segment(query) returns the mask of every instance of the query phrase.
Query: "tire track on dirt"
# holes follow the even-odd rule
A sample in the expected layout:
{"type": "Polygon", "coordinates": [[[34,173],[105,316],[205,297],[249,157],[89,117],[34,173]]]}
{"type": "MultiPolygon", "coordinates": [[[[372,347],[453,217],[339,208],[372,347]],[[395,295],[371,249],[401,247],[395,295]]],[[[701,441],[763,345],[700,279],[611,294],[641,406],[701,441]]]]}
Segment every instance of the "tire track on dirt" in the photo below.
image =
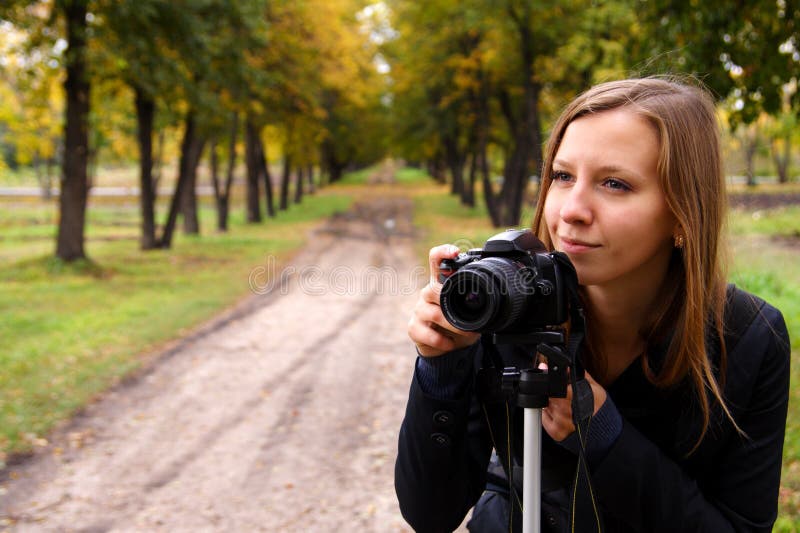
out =
{"type": "MultiPolygon", "coordinates": [[[[249,414],[259,409],[266,399],[264,391],[283,389],[291,384],[292,380],[287,380],[282,372],[276,372],[275,376],[254,388],[249,399],[239,403],[235,411],[207,430],[204,436],[193,439],[194,445],[181,456],[172,459],[172,463],[163,468],[159,473],[149,479],[143,486],[144,500],[134,505],[130,505],[125,515],[116,520],[116,524],[123,524],[135,522],[137,516],[152,506],[151,502],[163,499],[162,493],[169,493],[172,489],[169,485],[181,486],[181,476],[193,476],[193,467],[206,459],[207,450],[212,449],[232,433],[251,422],[249,414]]],[[[317,348],[336,339],[347,326],[370,305],[373,296],[362,302],[340,302],[344,308],[345,303],[353,307],[349,314],[333,325],[305,350],[304,356],[291,358],[291,368],[293,373],[307,366],[319,357],[317,348]]],[[[307,390],[314,386],[309,380],[293,388],[279,391],[282,395],[289,394],[289,399],[284,402],[294,411],[300,409],[304,403],[302,394],[291,394],[294,389],[307,390]]],[[[331,264],[342,264],[347,251],[343,248],[327,261],[331,264]]],[[[273,313],[280,313],[283,304],[273,304],[273,313]]],[[[296,297],[290,292],[281,296],[287,299],[296,297]]],[[[273,426],[282,428],[280,419],[273,426]]],[[[279,408],[278,411],[285,414],[288,410],[279,408]]],[[[295,294],[298,288],[293,287],[295,294]]]]}
{"type": "MultiPolygon", "coordinates": [[[[361,314],[373,303],[375,294],[360,304],[334,326],[331,332],[319,339],[306,350],[301,358],[293,365],[292,372],[298,373],[323,355],[320,350],[324,345],[331,342],[342,334],[342,330],[346,329],[361,314]]],[[[207,432],[206,438],[202,439],[204,447],[211,446],[230,429],[246,421],[248,413],[265,400],[261,394],[252,398],[239,407],[234,416],[225,420],[207,432]]],[[[153,476],[150,482],[145,484],[145,489],[149,491],[160,488],[172,481],[190,464],[201,456],[203,449],[198,447],[189,451],[182,457],[177,460],[164,471],[153,476]]],[[[307,396],[312,387],[312,381],[307,378],[294,386],[288,403],[296,409],[301,409],[307,402],[307,396]]],[[[275,389],[286,379],[282,376],[276,376],[263,383],[261,391],[275,389]]],[[[274,423],[272,427],[279,427],[286,424],[288,416],[285,414],[274,423]]],[[[273,446],[277,443],[277,439],[267,444],[262,444],[262,450],[273,446]]]]}

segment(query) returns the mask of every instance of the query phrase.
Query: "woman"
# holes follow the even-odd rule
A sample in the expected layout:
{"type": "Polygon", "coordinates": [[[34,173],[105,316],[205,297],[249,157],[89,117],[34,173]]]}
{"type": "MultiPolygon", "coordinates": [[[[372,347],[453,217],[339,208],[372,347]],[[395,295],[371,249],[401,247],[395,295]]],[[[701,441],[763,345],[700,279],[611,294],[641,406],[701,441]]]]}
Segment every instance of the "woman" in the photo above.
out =
{"type": "MultiPolygon", "coordinates": [[[[600,84],[575,99],[562,113],[549,139],[533,232],[550,248],[566,253],[576,268],[588,327],[581,355],[593,396],[594,412],[585,446],[591,488],[583,478],[574,486],[578,450],[570,399],[551,398],[543,412],[542,531],[597,531],[601,521],[607,531],[770,531],[776,515],[788,396],[790,347],[781,312],[760,300],[726,284],[722,250],[725,192],[714,103],[704,91],[684,83],[659,79],[634,79],[600,84]]],[[[439,285],[433,277],[423,290],[407,329],[419,352],[405,418],[400,433],[395,483],[403,515],[417,531],[452,531],[475,504],[469,528],[476,531],[520,529],[520,488],[505,479],[521,466],[522,426],[520,409],[485,399],[476,393],[475,377],[484,360],[477,334],[459,331],[447,322],[439,307],[439,285]],[[500,460],[489,463],[493,448],[500,460]]],[[[505,365],[530,365],[531,355],[519,347],[500,347],[505,365]]],[[[444,245],[430,250],[432,275],[442,259],[455,257],[456,248],[444,245]]]]}

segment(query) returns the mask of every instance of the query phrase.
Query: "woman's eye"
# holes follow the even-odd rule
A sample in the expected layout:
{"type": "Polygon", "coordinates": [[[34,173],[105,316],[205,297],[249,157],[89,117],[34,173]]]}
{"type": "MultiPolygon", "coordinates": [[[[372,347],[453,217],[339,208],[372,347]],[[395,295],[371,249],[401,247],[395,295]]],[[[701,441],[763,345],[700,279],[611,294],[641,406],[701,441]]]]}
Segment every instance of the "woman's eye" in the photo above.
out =
{"type": "Polygon", "coordinates": [[[603,185],[608,188],[613,190],[626,191],[632,190],[625,182],[615,178],[609,178],[604,181],[603,185]]]}
{"type": "Polygon", "coordinates": [[[560,171],[554,171],[551,175],[551,180],[555,182],[564,182],[571,181],[572,177],[566,172],[560,171]]]}

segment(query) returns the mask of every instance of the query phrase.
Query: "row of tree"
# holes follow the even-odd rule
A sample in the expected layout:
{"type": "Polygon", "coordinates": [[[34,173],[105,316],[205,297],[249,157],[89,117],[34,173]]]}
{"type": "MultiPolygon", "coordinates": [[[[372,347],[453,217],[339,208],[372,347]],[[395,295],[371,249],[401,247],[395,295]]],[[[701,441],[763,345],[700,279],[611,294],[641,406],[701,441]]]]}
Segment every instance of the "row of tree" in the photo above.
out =
{"type": "Polygon", "coordinates": [[[256,222],[288,206],[291,175],[297,200],[317,167],[334,182],[348,165],[370,163],[388,153],[425,164],[432,175],[449,183],[465,204],[474,205],[478,182],[495,226],[517,226],[530,180],[538,178],[544,133],[564,102],[591,84],[628,75],[693,73],[716,94],[730,128],[743,130],[744,151],[750,164],[759,142],[756,132],[770,116],[770,144],[779,174],[785,181],[800,101],[798,89],[800,7],[787,0],[676,2],[665,0],[494,0],[391,0],[370,4],[353,0],[7,0],[0,5],[0,134],[14,146],[16,159],[40,168],[61,160],[60,207],[57,255],[66,260],[84,257],[85,213],[92,166],[101,151],[139,156],[143,249],[169,247],[179,215],[188,232],[197,232],[196,172],[203,153],[208,153],[221,230],[226,228],[235,163],[242,156],[246,167],[245,201],[248,221],[256,222]],[[173,145],[178,173],[166,220],[157,225],[155,205],[163,159],[173,145]],[[279,191],[273,191],[267,155],[276,145],[282,161],[279,191]]]}
{"type": "Polygon", "coordinates": [[[594,83],[631,75],[692,73],[718,96],[730,127],[747,129],[745,151],[755,150],[754,125],[764,114],[776,117],[772,144],[779,174],[785,179],[791,139],[800,105],[797,83],[800,76],[800,8],[795,1],[779,0],[680,2],[665,0],[568,0],[556,1],[502,0],[490,3],[484,0],[389,0],[397,36],[383,48],[392,67],[395,144],[408,159],[425,161],[435,177],[450,173],[452,189],[469,206],[475,203],[475,184],[480,181],[492,221],[498,226],[518,225],[527,184],[541,166],[543,131],[565,102],[594,83]]]}
{"type": "Polygon", "coordinates": [[[269,217],[288,204],[290,176],[296,176],[296,200],[315,168],[321,168],[329,181],[336,181],[348,165],[376,160],[384,151],[374,123],[381,119],[383,84],[373,64],[375,48],[357,0],[14,0],[0,5],[0,20],[6,54],[1,64],[6,100],[0,107],[0,124],[14,141],[18,153],[32,163],[53,160],[57,152],[61,154],[60,211],[56,255],[64,260],[85,258],[84,237],[90,166],[99,149],[126,136],[137,140],[140,179],[143,250],[170,246],[179,214],[188,232],[197,232],[196,170],[204,151],[208,152],[221,229],[225,229],[237,150],[244,143],[247,219],[252,222],[261,221],[263,205],[269,217]],[[177,180],[165,223],[157,225],[155,208],[164,131],[182,123],[177,180]],[[280,193],[274,193],[265,150],[265,130],[271,133],[270,143],[279,145],[283,164],[280,193]],[[52,117],[63,101],[63,122],[52,117]],[[54,93],[60,81],[63,85],[63,99],[54,93]],[[227,166],[223,176],[218,170],[220,161],[227,166]]]}

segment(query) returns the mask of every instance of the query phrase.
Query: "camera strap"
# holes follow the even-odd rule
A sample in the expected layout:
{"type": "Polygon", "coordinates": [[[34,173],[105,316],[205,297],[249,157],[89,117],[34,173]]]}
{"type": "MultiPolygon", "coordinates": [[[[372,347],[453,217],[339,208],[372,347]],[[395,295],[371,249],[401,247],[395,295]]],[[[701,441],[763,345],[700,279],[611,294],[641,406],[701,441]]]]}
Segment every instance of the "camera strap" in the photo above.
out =
{"type": "Polygon", "coordinates": [[[557,264],[568,295],[570,320],[567,348],[571,364],[570,380],[572,387],[572,413],[573,421],[580,444],[576,469],[570,500],[570,522],[574,531],[577,527],[578,517],[585,516],[577,510],[587,501],[591,504],[591,515],[595,523],[590,527],[601,533],[604,529],[603,522],[593,488],[585,451],[591,420],[594,410],[594,399],[590,384],[585,378],[585,371],[580,358],[580,353],[586,332],[585,316],[579,290],[577,275],[574,267],[566,255],[561,252],[553,252],[552,257],[557,264]]]}

